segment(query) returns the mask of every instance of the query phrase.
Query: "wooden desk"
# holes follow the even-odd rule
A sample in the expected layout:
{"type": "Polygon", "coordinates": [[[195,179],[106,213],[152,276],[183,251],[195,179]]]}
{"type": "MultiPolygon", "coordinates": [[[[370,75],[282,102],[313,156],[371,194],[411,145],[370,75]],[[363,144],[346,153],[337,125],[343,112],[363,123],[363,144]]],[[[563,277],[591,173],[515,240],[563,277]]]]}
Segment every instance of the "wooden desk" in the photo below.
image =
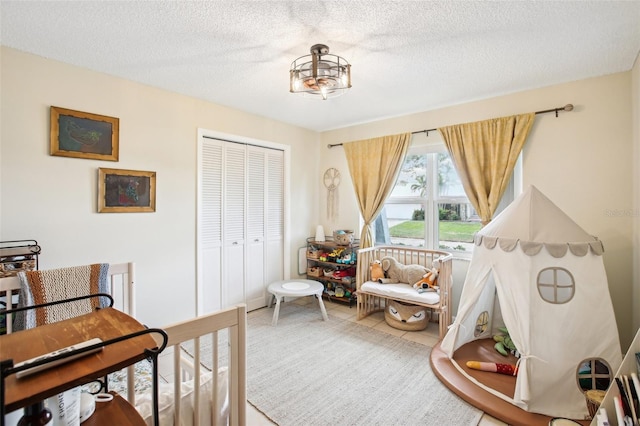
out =
{"type": "MultiPolygon", "coordinates": [[[[145,349],[157,348],[157,343],[149,333],[104,347],[101,351],[26,377],[19,379],[13,374],[5,378],[5,406],[7,412],[40,402],[67,389],[84,384],[146,358],[145,349]]],[[[67,320],[5,335],[0,335],[0,360],[13,359],[14,364],[47,353],[84,341],[97,337],[105,341],[146,329],[143,325],[131,317],[113,308],[106,308],[94,312],[67,320]]]]}

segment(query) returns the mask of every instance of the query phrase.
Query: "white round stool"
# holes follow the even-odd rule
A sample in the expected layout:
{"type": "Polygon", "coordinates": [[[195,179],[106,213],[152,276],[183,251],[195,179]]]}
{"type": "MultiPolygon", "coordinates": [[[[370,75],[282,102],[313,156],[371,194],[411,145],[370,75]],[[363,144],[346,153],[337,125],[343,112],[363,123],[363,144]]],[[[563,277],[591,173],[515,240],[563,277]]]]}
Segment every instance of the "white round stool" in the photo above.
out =
{"type": "Polygon", "coordinates": [[[318,299],[319,304],[323,318],[326,322],[328,319],[326,311],[322,298],[322,294],[324,290],[324,286],[318,281],[303,279],[297,279],[293,280],[284,280],[271,283],[268,287],[268,291],[274,295],[269,302],[269,308],[271,307],[274,297],[276,301],[276,304],[272,321],[273,326],[277,325],[281,300],[285,297],[297,297],[310,296],[312,295],[318,299]]]}

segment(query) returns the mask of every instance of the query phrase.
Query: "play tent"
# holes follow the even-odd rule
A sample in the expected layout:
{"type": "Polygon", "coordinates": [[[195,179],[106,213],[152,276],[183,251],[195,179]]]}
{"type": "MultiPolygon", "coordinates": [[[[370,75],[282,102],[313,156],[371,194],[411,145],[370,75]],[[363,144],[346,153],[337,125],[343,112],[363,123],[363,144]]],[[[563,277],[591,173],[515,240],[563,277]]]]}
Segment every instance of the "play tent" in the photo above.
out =
{"type": "Polygon", "coordinates": [[[587,382],[605,366],[612,378],[621,363],[621,348],[602,257],[603,247],[602,242],[587,233],[532,185],[491,222],[476,234],[474,251],[462,292],[457,315],[441,344],[441,349],[467,378],[497,396],[527,411],[552,416],[580,419],[588,415],[583,391],[579,385],[578,373],[587,374],[587,382]],[[513,398],[477,382],[455,362],[454,352],[462,346],[478,339],[492,338],[504,324],[521,355],[513,398]]]}

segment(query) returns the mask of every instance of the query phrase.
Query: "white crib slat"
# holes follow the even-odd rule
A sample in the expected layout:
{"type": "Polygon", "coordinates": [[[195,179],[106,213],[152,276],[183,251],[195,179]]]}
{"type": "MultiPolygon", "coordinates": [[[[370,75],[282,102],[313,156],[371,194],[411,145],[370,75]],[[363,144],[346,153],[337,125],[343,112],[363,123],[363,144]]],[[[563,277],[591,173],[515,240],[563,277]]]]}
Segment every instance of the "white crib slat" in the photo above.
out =
{"type": "Polygon", "coordinates": [[[211,402],[212,416],[212,422],[213,426],[217,426],[218,422],[218,414],[222,407],[218,405],[218,399],[219,395],[218,388],[218,382],[219,378],[217,372],[219,371],[218,342],[218,331],[214,331],[211,335],[212,343],[212,357],[211,361],[212,369],[212,398],[211,402]]]}
{"type": "Polygon", "coordinates": [[[246,305],[241,305],[237,311],[238,317],[238,324],[236,328],[238,337],[236,351],[232,359],[236,362],[238,374],[238,391],[233,396],[234,401],[239,404],[238,413],[238,425],[242,426],[246,425],[246,394],[247,388],[246,365],[246,352],[247,354],[246,339],[247,322],[246,311],[246,305]]]}
{"type": "Polygon", "coordinates": [[[229,390],[231,398],[230,411],[230,425],[246,425],[246,306],[242,306],[242,310],[238,309],[238,324],[229,328],[229,339],[231,344],[229,370],[230,375],[229,382],[229,390]]]}
{"type": "Polygon", "coordinates": [[[135,263],[129,262],[127,264],[128,282],[127,286],[128,304],[129,311],[131,316],[136,317],[135,291],[134,287],[135,283],[135,263]]]}
{"type": "MultiPolygon", "coordinates": [[[[234,396],[238,394],[240,385],[239,380],[239,368],[238,363],[232,361],[237,360],[239,343],[238,326],[233,326],[229,328],[230,353],[229,374],[229,394],[234,396]]],[[[235,425],[240,424],[239,417],[239,407],[237,399],[232,396],[230,407],[230,425],[234,426],[235,425]]]]}
{"type": "Polygon", "coordinates": [[[181,349],[180,344],[176,344],[171,347],[173,351],[174,393],[174,425],[180,425],[180,418],[181,404],[178,402],[181,401],[181,369],[180,365],[181,357],[181,349]]]}
{"type": "Polygon", "coordinates": [[[200,426],[200,387],[201,371],[200,348],[200,337],[196,337],[194,340],[194,372],[194,391],[192,392],[193,396],[194,418],[194,426],[200,426]]]}

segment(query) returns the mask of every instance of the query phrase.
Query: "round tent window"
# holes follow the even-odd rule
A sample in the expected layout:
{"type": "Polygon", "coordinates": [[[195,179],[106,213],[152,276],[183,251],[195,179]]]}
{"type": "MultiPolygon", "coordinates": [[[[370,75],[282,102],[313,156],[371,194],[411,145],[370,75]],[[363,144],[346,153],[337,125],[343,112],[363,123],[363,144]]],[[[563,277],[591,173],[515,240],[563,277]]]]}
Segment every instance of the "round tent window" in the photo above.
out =
{"type": "Polygon", "coordinates": [[[594,358],[590,359],[586,359],[579,363],[576,373],[578,385],[582,392],[589,390],[607,390],[612,380],[611,370],[608,364],[602,358],[594,358]]]}
{"type": "Polygon", "coordinates": [[[575,292],[575,281],[573,275],[566,269],[559,267],[549,267],[541,270],[537,277],[537,288],[542,299],[548,302],[556,304],[566,303],[572,299],[575,292]]]}
{"type": "Polygon", "coordinates": [[[478,317],[476,321],[476,325],[474,331],[474,337],[477,337],[484,333],[487,330],[488,326],[489,319],[489,315],[487,311],[483,311],[478,317]]]}

